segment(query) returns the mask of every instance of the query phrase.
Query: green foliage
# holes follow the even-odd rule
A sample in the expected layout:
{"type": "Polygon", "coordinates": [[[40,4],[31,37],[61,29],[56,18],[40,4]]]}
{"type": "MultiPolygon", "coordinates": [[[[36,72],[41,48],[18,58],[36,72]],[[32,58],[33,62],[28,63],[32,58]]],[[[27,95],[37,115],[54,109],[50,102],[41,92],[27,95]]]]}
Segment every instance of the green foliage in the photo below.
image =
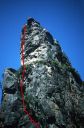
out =
{"type": "Polygon", "coordinates": [[[44,65],[48,63],[43,60],[39,60],[41,61],[36,61],[33,63],[44,64],[44,65]]]}
{"type": "Polygon", "coordinates": [[[79,74],[74,68],[70,67],[68,69],[73,75],[75,79],[78,84],[82,84],[82,81],[79,74]]]}
{"type": "Polygon", "coordinates": [[[55,67],[59,68],[61,70],[62,69],[66,69],[67,67],[67,65],[66,64],[62,64],[59,62],[55,60],[51,61],[51,64],[55,67]]]}
{"type": "Polygon", "coordinates": [[[49,50],[48,52],[48,57],[51,58],[52,58],[52,54],[49,50]]]}
{"type": "Polygon", "coordinates": [[[57,62],[59,61],[53,60],[51,62],[52,65],[59,68],[60,69],[64,69],[72,73],[74,77],[78,84],[82,84],[82,82],[81,78],[79,74],[75,69],[71,67],[72,66],[67,64],[69,63],[63,63],[65,64],[61,63],[57,62]]]}
{"type": "Polygon", "coordinates": [[[82,82],[81,78],[79,74],[76,70],[66,63],[62,64],[61,64],[57,61],[52,61],[52,65],[53,65],[59,68],[60,69],[64,69],[72,73],[75,79],[78,84],[82,84],[82,82]]]}
{"type": "Polygon", "coordinates": [[[82,85],[84,86],[84,81],[82,81],[82,85]]]}
{"type": "Polygon", "coordinates": [[[54,45],[57,45],[58,43],[55,39],[54,41],[54,45]]]}
{"type": "Polygon", "coordinates": [[[59,62],[54,60],[52,60],[51,63],[52,65],[60,67],[59,66],[59,62]]]}

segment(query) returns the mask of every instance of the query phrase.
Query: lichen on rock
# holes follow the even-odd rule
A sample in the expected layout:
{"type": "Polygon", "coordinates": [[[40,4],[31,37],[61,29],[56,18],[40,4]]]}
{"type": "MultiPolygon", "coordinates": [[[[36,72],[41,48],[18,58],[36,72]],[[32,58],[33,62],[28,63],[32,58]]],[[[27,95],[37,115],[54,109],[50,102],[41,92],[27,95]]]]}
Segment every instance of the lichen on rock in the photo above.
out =
{"type": "MultiPolygon", "coordinates": [[[[24,74],[25,80],[24,78],[23,84],[24,98],[27,110],[30,114],[34,120],[40,124],[39,128],[83,128],[84,126],[84,83],[81,79],[79,74],[78,73],[72,66],[68,58],[62,50],[60,45],[58,41],[53,38],[53,36],[36,21],[32,18],[31,18],[27,20],[25,36],[24,37],[25,42],[24,43],[24,63],[26,71],[24,74]]],[[[22,29],[21,38],[20,59],[21,57],[21,66],[17,71],[11,68],[5,70],[4,74],[3,83],[3,97],[2,106],[0,114],[0,127],[3,128],[36,128],[32,122],[31,124],[30,118],[25,114],[22,102],[22,99],[20,87],[20,81],[22,78],[22,73],[24,68],[22,64],[22,41],[24,33],[24,29],[22,29]]]]}

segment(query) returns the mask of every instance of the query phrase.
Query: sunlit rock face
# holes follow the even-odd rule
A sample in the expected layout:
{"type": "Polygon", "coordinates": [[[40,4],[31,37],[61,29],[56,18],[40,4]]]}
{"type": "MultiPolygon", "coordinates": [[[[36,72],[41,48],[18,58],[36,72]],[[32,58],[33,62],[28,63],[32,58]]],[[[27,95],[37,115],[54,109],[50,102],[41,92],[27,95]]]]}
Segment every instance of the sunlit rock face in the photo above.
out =
{"type": "MultiPolygon", "coordinates": [[[[61,60],[60,59],[62,59],[62,62],[63,61],[64,61],[63,59],[65,59],[68,61],[66,57],[63,58],[61,54],[62,54],[61,48],[59,44],[58,45],[57,41],[54,40],[52,36],[47,30],[40,26],[40,24],[32,18],[30,18],[27,22],[27,24],[23,27],[22,31],[21,40],[22,38],[21,43],[21,59],[22,57],[22,45],[24,45],[24,51],[23,49],[24,55],[24,64],[28,64],[38,61],[48,61],[52,59],[54,60],[55,58],[58,62],[58,58],[60,62],[61,60]],[[23,42],[23,35],[24,37],[24,44],[22,44],[23,42]],[[26,28],[24,32],[24,30],[25,26],[26,28]]],[[[22,59],[20,60],[22,61],[22,59]]],[[[20,63],[22,64],[22,62],[20,63]]],[[[69,65],[69,62],[68,63],[69,65]]]]}
{"type": "Polygon", "coordinates": [[[72,66],[69,60],[61,48],[61,47],[58,41],[54,39],[52,35],[36,21],[32,18],[27,19],[27,23],[23,26],[21,34],[21,45],[20,50],[21,66],[17,71],[13,69],[10,68],[5,70],[4,74],[3,83],[3,98],[1,114],[0,118],[1,122],[0,121],[0,126],[6,128],[37,128],[32,122],[31,124],[30,118],[24,113],[23,108],[20,84],[20,82],[22,79],[22,74],[25,66],[26,70],[24,74],[23,89],[24,94],[24,98],[27,110],[35,121],[40,123],[39,128],[83,128],[84,126],[84,83],[81,79],[79,74],[78,73],[72,66]],[[23,60],[24,58],[24,62],[23,64],[23,60]]]}

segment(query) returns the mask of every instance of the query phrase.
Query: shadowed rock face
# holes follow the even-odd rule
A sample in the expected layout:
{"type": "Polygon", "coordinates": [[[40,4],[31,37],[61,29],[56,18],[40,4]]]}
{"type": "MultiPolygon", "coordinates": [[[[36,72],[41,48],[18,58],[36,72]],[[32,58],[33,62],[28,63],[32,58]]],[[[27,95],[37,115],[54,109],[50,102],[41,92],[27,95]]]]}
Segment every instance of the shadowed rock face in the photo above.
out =
{"type": "MultiPolygon", "coordinates": [[[[24,46],[24,63],[26,68],[25,77],[23,88],[24,93],[24,97],[27,110],[31,115],[36,122],[39,122],[40,126],[40,128],[83,128],[84,126],[84,84],[81,79],[79,74],[78,73],[72,66],[64,52],[62,51],[58,41],[56,41],[48,31],[42,27],[41,27],[40,23],[39,23],[32,18],[29,18],[26,25],[26,30],[24,38],[25,39],[24,46]]],[[[1,121],[0,126],[6,128],[36,128],[31,122],[28,116],[23,112],[23,108],[21,95],[20,90],[20,80],[22,80],[22,78],[23,66],[21,66],[17,72],[13,69],[6,69],[4,73],[3,84],[3,99],[1,113],[0,119],[1,121]]],[[[22,45],[22,38],[24,34],[24,29],[22,29],[21,40],[21,47],[22,45]]],[[[20,53],[21,59],[22,57],[22,50],[21,48],[20,53]]]]}

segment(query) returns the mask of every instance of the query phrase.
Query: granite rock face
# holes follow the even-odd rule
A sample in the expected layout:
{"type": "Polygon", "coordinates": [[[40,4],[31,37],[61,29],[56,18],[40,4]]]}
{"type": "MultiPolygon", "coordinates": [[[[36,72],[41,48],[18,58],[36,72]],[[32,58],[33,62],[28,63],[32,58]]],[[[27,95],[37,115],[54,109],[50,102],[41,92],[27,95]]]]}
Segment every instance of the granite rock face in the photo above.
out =
{"type": "Polygon", "coordinates": [[[21,37],[21,46],[20,50],[21,62],[21,66],[18,71],[15,70],[10,68],[5,70],[4,74],[3,83],[3,97],[2,108],[0,114],[0,118],[1,122],[0,123],[0,127],[5,128],[37,128],[30,120],[30,119],[27,114],[23,111],[22,97],[21,95],[20,82],[22,79],[23,66],[22,63],[22,45],[23,35],[25,40],[24,45],[24,62],[26,70],[25,75],[24,73],[25,78],[23,82],[23,84],[24,98],[27,110],[35,121],[40,123],[39,128],[84,128],[84,83],[81,79],[79,74],[78,73],[72,66],[69,60],[65,54],[62,50],[58,41],[54,39],[50,33],[45,29],[36,21],[32,18],[30,18],[27,22],[26,27],[26,31],[24,31],[24,27],[23,26],[21,37]],[[25,32],[25,37],[24,35],[25,32]]]}

